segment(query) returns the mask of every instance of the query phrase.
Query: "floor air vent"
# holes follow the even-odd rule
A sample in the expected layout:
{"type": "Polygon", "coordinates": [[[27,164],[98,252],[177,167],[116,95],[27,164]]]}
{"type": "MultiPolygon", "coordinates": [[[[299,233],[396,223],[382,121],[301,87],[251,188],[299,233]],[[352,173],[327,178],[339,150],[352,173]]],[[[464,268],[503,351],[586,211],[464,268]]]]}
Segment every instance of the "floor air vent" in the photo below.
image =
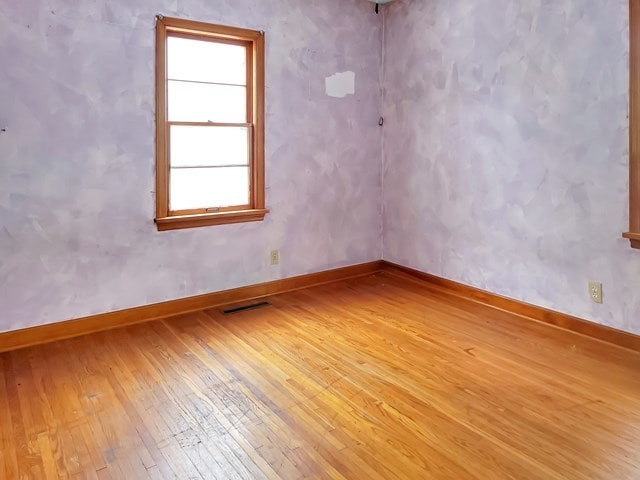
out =
{"type": "Polygon", "coordinates": [[[223,310],[223,314],[227,315],[236,313],[244,311],[257,309],[266,307],[272,305],[267,302],[259,302],[255,303],[246,305],[238,307],[235,307],[223,310]]]}

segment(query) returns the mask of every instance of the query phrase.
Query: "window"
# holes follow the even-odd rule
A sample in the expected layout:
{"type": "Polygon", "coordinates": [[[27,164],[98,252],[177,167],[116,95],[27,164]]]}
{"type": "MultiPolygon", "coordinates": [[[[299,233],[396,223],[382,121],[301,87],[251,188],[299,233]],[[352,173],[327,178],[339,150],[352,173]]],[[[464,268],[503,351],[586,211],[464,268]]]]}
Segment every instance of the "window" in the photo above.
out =
{"type": "Polygon", "coordinates": [[[629,239],[633,248],[640,248],[640,6],[637,1],[633,0],[629,2],[630,12],[630,90],[629,133],[630,137],[629,148],[629,165],[630,169],[629,184],[630,195],[629,212],[629,232],[623,234],[624,237],[629,239]]]}
{"type": "Polygon", "coordinates": [[[255,31],[158,16],[156,28],[156,87],[157,91],[156,120],[156,223],[159,230],[164,230],[264,220],[266,214],[264,184],[264,32],[255,31]]]}

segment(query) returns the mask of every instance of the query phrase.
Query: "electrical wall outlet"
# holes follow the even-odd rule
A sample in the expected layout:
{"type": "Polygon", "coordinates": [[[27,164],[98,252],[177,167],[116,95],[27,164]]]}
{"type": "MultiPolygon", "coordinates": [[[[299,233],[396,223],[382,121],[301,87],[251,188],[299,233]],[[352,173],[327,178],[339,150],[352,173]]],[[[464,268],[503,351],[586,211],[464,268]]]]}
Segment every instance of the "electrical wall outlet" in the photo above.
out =
{"type": "Polygon", "coordinates": [[[270,259],[271,265],[278,265],[279,263],[279,251],[277,250],[272,250],[270,254],[270,259]]]}
{"type": "Polygon", "coordinates": [[[602,284],[597,282],[589,282],[589,293],[592,300],[596,303],[602,304],[603,302],[602,284]]]}

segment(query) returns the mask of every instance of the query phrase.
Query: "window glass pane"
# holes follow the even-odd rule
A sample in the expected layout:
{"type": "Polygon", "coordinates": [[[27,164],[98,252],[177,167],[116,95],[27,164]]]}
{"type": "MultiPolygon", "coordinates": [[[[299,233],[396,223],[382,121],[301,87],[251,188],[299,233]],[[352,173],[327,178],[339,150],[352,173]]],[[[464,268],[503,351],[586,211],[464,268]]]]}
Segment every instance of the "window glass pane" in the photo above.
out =
{"type": "Polygon", "coordinates": [[[248,128],[243,127],[183,126],[172,125],[170,135],[170,166],[203,166],[226,165],[248,165],[248,128]]]}
{"type": "Polygon", "coordinates": [[[173,79],[241,85],[246,85],[246,47],[208,41],[187,39],[169,36],[167,45],[168,71],[168,78],[173,79]]]}
{"type": "Polygon", "coordinates": [[[178,81],[168,81],[168,109],[169,121],[203,122],[240,123],[246,123],[247,119],[246,108],[246,87],[226,86],[182,82],[178,81]]]}
{"type": "Polygon", "coordinates": [[[221,167],[219,168],[172,168],[170,172],[170,210],[180,210],[245,205],[249,204],[249,167],[221,167]]]}

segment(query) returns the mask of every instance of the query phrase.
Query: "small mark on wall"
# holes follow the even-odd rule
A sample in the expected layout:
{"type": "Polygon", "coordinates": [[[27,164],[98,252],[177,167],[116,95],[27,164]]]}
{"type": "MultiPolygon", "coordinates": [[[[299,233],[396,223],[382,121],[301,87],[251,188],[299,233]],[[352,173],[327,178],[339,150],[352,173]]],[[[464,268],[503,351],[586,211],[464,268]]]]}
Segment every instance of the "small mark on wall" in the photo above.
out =
{"type": "Polygon", "coordinates": [[[355,95],[355,73],[351,71],[347,71],[345,72],[340,72],[326,78],[325,81],[325,88],[327,96],[338,98],[343,98],[349,95],[355,95]]]}

